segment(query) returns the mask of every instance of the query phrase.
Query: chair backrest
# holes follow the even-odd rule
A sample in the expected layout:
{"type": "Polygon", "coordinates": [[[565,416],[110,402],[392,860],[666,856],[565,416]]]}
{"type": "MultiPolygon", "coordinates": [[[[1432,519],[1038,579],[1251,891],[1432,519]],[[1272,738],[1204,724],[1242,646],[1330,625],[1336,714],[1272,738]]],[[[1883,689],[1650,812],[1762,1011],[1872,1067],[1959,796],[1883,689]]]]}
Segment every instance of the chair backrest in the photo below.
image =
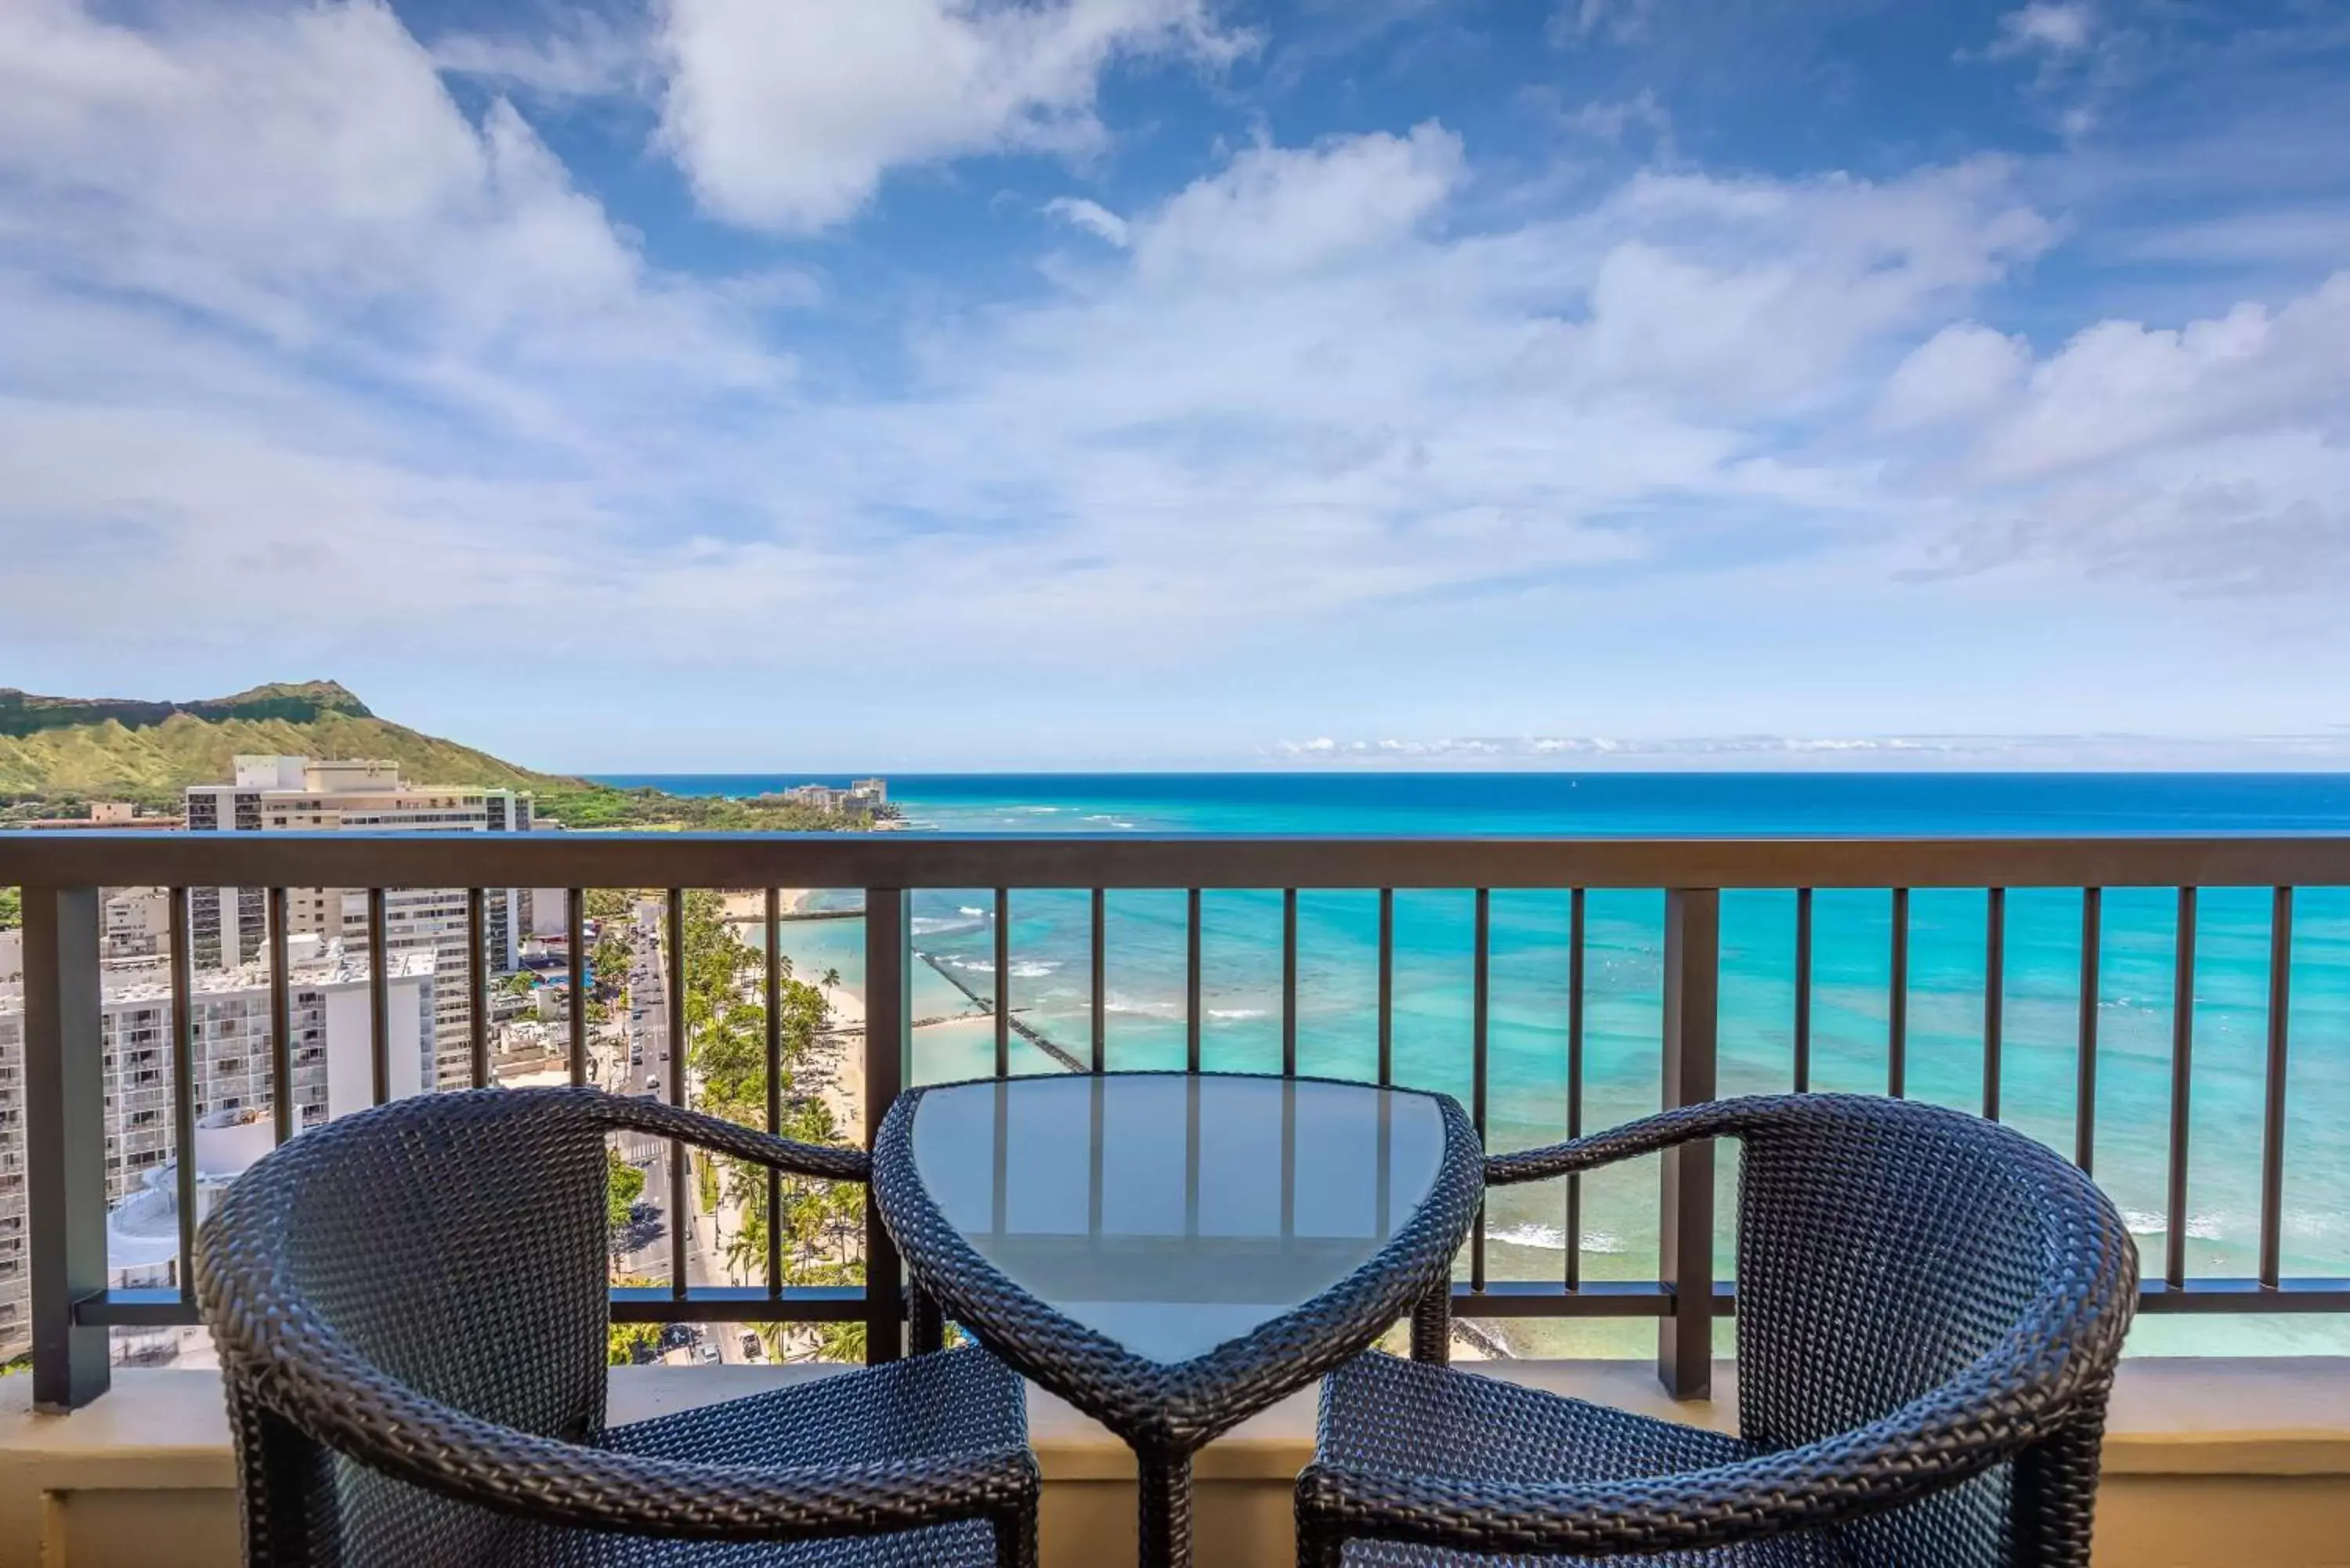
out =
{"type": "Polygon", "coordinates": [[[387,1477],[348,1456],[364,1445],[318,1414],[328,1402],[364,1411],[371,1386],[393,1384],[496,1424],[568,1441],[599,1436],[605,1416],[608,1251],[605,1146],[592,1098],[576,1091],[490,1091],[421,1096],[308,1131],[258,1163],[231,1189],[203,1226],[198,1284],[231,1388],[250,1524],[265,1521],[275,1561],[458,1563],[495,1561],[513,1521],[387,1477]],[[322,1355],[323,1341],[348,1356],[322,1355]]]}
{"type": "MultiPolygon", "coordinates": [[[[2130,1315],[2137,1274],[2134,1249],[2111,1205],[2079,1171],[2030,1139],[1974,1117],[1921,1104],[1849,1096],[1802,1096],[1768,1102],[1735,1129],[1742,1141],[1737,1312],[1741,1434],[1768,1449],[1814,1442],[1865,1426],[1934,1392],[1954,1387],[1985,1428],[2027,1419],[2083,1393],[2082,1382],[2106,1378],[2130,1315]]],[[[1970,1567],[2010,1563],[2020,1523],[2014,1466],[2003,1464],[1953,1490],[1869,1521],[1853,1532],[1866,1560],[1970,1567]]]]}

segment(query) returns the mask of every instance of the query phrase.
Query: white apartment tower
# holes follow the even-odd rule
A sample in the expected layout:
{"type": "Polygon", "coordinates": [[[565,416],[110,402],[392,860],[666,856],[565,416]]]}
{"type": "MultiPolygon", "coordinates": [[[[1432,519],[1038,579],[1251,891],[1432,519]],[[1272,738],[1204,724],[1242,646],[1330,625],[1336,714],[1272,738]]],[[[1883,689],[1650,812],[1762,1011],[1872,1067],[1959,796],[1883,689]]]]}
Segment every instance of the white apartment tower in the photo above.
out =
{"type": "MultiPolygon", "coordinates": [[[[509,789],[403,783],[394,762],[239,755],[233,784],[191,786],[185,793],[186,829],[192,832],[505,832],[531,830],[532,796],[509,789]]],[[[385,903],[388,952],[432,951],[435,958],[436,1087],[461,1086],[470,1081],[467,974],[467,895],[463,889],[388,889],[385,903]]],[[[192,951],[198,969],[239,965],[259,959],[266,945],[266,904],[261,888],[197,888],[191,891],[192,951]]],[[[365,892],[307,888],[287,890],[288,934],[313,932],[340,940],[346,950],[363,953],[368,941],[365,892]]],[[[493,974],[515,969],[518,944],[532,929],[531,889],[491,889],[485,912],[485,959],[493,974]]]]}
{"type": "MultiPolygon", "coordinates": [[[[140,1189],[172,1156],[172,997],[167,958],[109,961],[100,980],[106,1193],[110,1207],[140,1189]]],[[[289,940],[290,1093],[297,1132],[373,1103],[373,1057],[367,964],[314,936],[289,940]]],[[[271,988],[265,967],[256,963],[193,976],[191,1055],[194,1117],[208,1127],[271,1116],[271,988]]],[[[430,1088],[434,1064],[434,955],[427,950],[388,960],[388,1081],[393,1097],[430,1088]]],[[[10,1137],[0,1158],[0,1362],[24,1352],[29,1334],[29,1286],[26,1252],[26,1202],[19,1142],[10,1137]]],[[[23,1116],[24,1016],[22,985],[0,982],[0,1127],[15,1127],[23,1116]]]]}

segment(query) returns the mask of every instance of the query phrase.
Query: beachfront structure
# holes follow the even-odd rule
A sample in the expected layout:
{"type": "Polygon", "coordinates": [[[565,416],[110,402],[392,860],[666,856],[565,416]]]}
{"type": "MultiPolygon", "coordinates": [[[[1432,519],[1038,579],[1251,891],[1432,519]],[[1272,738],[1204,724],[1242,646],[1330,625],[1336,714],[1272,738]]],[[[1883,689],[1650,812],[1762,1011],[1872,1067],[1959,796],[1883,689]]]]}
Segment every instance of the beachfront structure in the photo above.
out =
{"type": "Polygon", "coordinates": [[[885,805],[888,800],[887,779],[874,777],[854,780],[846,789],[816,783],[803,784],[782,791],[782,799],[829,812],[861,811],[869,812],[885,805]]]}
{"type": "Polygon", "coordinates": [[[783,799],[826,811],[837,810],[847,797],[847,793],[824,784],[811,783],[792,787],[783,792],[783,799]]]}
{"type": "MultiPolygon", "coordinates": [[[[104,970],[101,1009],[105,1192],[110,1206],[139,1191],[172,1157],[172,987],[168,961],[152,960],[110,964],[104,970]]],[[[289,940],[288,1005],[293,1126],[305,1129],[371,1103],[372,1070],[369,983],[365,961],[313,934],[289,940]]],[[[272,1098],[271,985],[265,965],[252,964],[192,976],[191,1023],[193,1114],[223,1125],[268,1115],[272,1098]]],[[[393,955],[387,962],[390,1085],[394,1096],[414,1093],[432,1083],[434,954],[423,950],[393,955]]],[[[20,1171],[0,1168],[0,1363],[24,1351],[28,1333],[26,1193],[20,1171]]],[[[25,1002],[22,981],[0,984],[0,1127],[16,1126],[23,1118],[25,1002]]]]}
{"type": "MultiPolygon", "coordinates": [[[[406,783],[396,762],[255,755],[235,757],[234,784],[192,786],[185,792],[186,829],[191,832],[499,833],[530,831],[535,826],[531,794],[504,788],[406,783]]],[[[385,894],[386,943],[390,954],[431,951],[443,982],[436,993],[437,1082],[444,1087],[463,1082],[468,1071],[469,1036],[463,978],[468,960],[469,896],[463,888],[394,888],[385,894]]],[[[197,968],[232,967],[261,959],[267,939],[266,898],[260,888],[197,888],[191,892],[191,940],[197,968]]],[[[286,902],[288,933],[316,933],[340,940],[348,951],[364,952],[369,938],[364,894],[330,888],[288,888],[286,902]]],[[[533,889],[496,888],[486,893],[484,958],[493,974],[515,970],[520,943],[533,930],[533,889]]]]}

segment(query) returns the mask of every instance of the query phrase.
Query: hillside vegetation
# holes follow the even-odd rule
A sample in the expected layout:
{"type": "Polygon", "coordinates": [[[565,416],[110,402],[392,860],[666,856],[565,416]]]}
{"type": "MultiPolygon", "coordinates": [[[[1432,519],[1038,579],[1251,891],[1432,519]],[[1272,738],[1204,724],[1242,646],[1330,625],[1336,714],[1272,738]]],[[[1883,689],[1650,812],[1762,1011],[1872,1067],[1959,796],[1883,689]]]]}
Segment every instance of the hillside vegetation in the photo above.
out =
{"type": "Polygon", "coordinates": [[[577,784],[522,769],[488,754],[377,718],[352,694],[333,681],[265,686],[229,698],[182,704],[47,698],[0,689],[0,797],[68,802],[125,798],[156,809],[176,809],[182,790],[192,784],[228,782],[238,753],[394,760],[406,779],[525,788],[577,784]]]}
{"type": "Polygon", "coordinates": [[[846,816],[771,798],[738,801],[671,795],[654,789],[620,789],[520,767],[475,749],[377,717],[357,696],[335,681],[269,684],[225,698],[183,702],[45,697],[0,687],[0,820],[78,815],[93,800],[129,800],[149,809],[177,813],[185,786],[231,781],[236,754],[269,754],[392,760],[408,782],[504,787],[532,791],[537,813],[576,828],[640,826],[742,830],[822,830],[868,826],[862,816],[846,816]]]}

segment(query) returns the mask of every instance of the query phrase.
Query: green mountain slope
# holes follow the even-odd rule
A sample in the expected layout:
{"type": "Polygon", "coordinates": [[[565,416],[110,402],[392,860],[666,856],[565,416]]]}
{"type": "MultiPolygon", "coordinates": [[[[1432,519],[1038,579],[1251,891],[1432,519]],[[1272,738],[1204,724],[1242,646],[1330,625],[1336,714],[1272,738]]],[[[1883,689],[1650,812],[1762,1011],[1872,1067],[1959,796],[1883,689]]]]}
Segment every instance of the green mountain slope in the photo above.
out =
{"type": "Polygon", "coordinates": [[[265,687],[227,699],[182,704],[48,698],[0,689],[0,798],[129,799],[159,807],[173,805],[187,784],[228,781],[237,754],[285,754],[392,760],[411,781],[537,788],[579,784],[515,766],[481,752],[377,718],[348,691],[331,681],[265,687]]]}
{"type": "Polygon", "coordinates": [[[827,813],[775,799],[735,801],[675,796],[652,789],[625,790],[520,767],[480,751],[377,717],[348,690],[333,681],[270,684],[226,698],[184,702],[44,697],[0,687],[0,820],[70,814],[88,800],[130,800],[153,809],[176,812],[186,785],[230,781],[239,753],[393,760],[411,783],[513,787],[533,791],[538,813],[575,827],[653,826],[743,830],[839,829],[868,826],[865,817],[827,813]]]}

